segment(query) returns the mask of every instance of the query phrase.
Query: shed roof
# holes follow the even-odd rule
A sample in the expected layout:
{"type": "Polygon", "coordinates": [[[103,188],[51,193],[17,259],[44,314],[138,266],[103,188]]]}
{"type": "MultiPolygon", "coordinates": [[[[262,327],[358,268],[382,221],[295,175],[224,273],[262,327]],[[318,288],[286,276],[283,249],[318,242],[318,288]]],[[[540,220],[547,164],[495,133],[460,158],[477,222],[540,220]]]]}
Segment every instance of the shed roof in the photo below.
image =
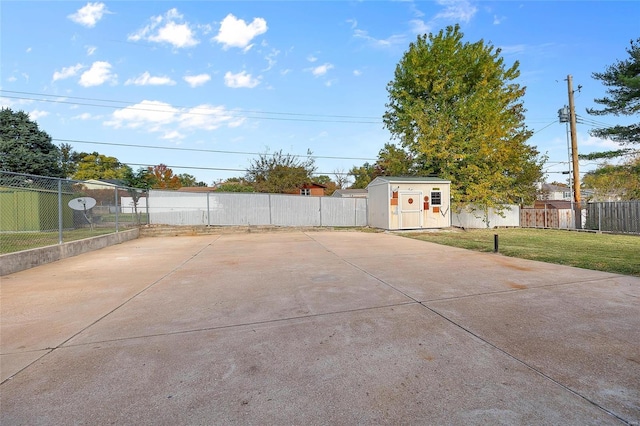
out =
{"type": "Polygon", "coordinates": [[[423,176],[421,177],[415,176],[407,177],[385,176],[377,176],[373,181],[369,183],[368,187],[371,186],[375,186],[383,184],[404,183],[446,183],[450,185],[451,181],[436,177],[423,176]]]}

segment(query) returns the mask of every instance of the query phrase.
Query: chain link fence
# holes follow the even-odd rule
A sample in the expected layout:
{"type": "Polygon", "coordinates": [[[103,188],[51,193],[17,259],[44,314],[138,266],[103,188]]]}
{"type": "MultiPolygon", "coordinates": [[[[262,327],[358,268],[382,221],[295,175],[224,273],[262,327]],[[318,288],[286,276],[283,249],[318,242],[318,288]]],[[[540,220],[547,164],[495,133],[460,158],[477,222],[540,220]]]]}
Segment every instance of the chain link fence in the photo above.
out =
{"type": "Polygon", "coordinates": [[[147,191],[99,181],[77,181],[0,171],[0,254],[8,253],[67,242],[100,235],[117,232],[126,228],[148,224],[148,213],[146,209],[147,191]]]}

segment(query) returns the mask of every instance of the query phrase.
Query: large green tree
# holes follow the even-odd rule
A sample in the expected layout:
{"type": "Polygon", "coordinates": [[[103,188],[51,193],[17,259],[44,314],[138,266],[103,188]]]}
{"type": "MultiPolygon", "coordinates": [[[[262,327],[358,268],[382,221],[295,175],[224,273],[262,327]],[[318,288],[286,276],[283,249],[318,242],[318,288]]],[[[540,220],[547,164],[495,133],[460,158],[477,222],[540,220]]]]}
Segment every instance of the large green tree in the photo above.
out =
{"type": "Polygon", "coordinates": [[[125,164],[123,164],[116,158],[94,152],[86,155],[78,162],[76,171],[72,177],[77,180],[102,179],[116,179],[125,180],[131,173],[131,168],[125,164]]]}
{"type": "Polygon", "coordinates": [[[226,180],[215,185],[218,192],[255,192],[253,186],[243,178],[234,177],[226,180]]]}
{"type": "Polygon", "coordinates": [[[72,145],[66,143],[62,143],[59,147],[61,153],[60,164],[64,176],[68,178],[72,177],[77,171],[79,162],[86,156],[90,154],[83,152],[78,152],[73,149],[72,145]]]}
{"type": "MultiPolygon", "coordinates": [[[[604,72],[593,72],[592,77],[607,86],[607,96],[593,100],[598,104],[603,105],[603,109],[587,109],[588,113],[593,115],[640,116],[640,38],[630,42],[630,47],[626,50],[630,57],[622,61],[618,61],[612,65],[608,66],[604,72]]],[[[636,152],[630,145],[640,144],[640,122],[625,126],[619,125],[594,129],[590,133],[595,137],[606,138],[626,146],[624,149],[589,155],[587,158],[610,158],[636,152]]]]}
{"type": "Polygon", "coordinates": [[[354,184],[350,187],[355,189],[366,188],[369,183],[378,176],[411,176],[417,173],[415,161],[412,155],[403,148],[391,143],[387,143],[378,153],[378,158],[375,163],[371,164],[368,162],[359,167],[353,167],[349,173],[354,179],[354,184]]]}
{"type": "Polygon", "coordinates": [[[284,154],[281,150],[272,154],[268,153],[260,154],[258,158],[251,161],[245,177],[246,181],[254,188],[256,192],[275,193],[289,193],[294,192],[300,188],[303,184],[313,181],[312,175],[315,171],[315,160],[309,155],[306,160],[302,160],[297,156],[289,154],[284,154]]]}
{"type": "Polygon", "coordinates": [[[22,111],[15,112],[8,108],[0,110],[0,169],[12,172],[54,177],[65,177],[61,165],[61,153],[58,147],[53,143],[50,135],[39,129],[38,124],[30,119],[28,115],[22,111]]]}
{"type": "Polygon", "coordinates": [[[532,133],[524,124],[524,106],[521,100],[526,90],[515,81],[519,76],[519,62],[507,67],[499,50],[481,40],[474,43],[465,42],[458,25],[450,26],[436,34],[420,35],[409,47],[396,67],[394,79],[387,86],[389,99],[383,119],[386,127],[413,159],[412,173],[416,175],[434,175],[452,181],[452,199],[456,209],[473,205],[484,209],[533,200],[536,192],[535,183],[541,179],[543,160],[536,149],[526,143],[532,133]]]}
{"type": "Polygon", "coordinates": [[[178,174],[177,176],[183,188],[184,187],[207,187],[207,183],[200,181],[198,181],[196,177],[190,174],[186,173],[181,173],[183,174],[178,174]]]}

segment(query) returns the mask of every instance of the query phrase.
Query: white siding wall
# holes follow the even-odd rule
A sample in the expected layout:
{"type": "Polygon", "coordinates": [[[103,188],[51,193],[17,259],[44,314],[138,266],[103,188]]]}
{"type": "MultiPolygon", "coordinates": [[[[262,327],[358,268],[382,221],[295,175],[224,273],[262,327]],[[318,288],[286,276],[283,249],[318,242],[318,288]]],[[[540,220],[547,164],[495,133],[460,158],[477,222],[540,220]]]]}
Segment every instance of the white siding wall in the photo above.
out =
{"type": "Polygon", "coordinates": [[[452,226],[462,227],[472,229],[472,228],[515,227],[520,226],[520,209],[518,205],[510,205],[508,210],[506,209],[502,211],[502,216],[497,213],[495,209],[489,209],[488,220],[490,224],[485,223],[484,212],[480,210],[472,211],[463,211],[459,213],[452,213],[452,226]]]}

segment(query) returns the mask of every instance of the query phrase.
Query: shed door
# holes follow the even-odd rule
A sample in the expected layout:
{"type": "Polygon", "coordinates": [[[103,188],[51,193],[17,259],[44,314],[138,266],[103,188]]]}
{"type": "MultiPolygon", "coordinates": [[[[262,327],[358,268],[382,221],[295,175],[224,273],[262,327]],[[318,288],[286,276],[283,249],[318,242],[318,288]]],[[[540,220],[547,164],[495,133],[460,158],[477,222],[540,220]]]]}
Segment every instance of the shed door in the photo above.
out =
{"type": "Polygon", "coordinates": [[[414,229],[422,227],[422,210],[423,206],[422,202],[422,192],[399,192],[400,221],[399,225],[400,229],[414,229]]]}

